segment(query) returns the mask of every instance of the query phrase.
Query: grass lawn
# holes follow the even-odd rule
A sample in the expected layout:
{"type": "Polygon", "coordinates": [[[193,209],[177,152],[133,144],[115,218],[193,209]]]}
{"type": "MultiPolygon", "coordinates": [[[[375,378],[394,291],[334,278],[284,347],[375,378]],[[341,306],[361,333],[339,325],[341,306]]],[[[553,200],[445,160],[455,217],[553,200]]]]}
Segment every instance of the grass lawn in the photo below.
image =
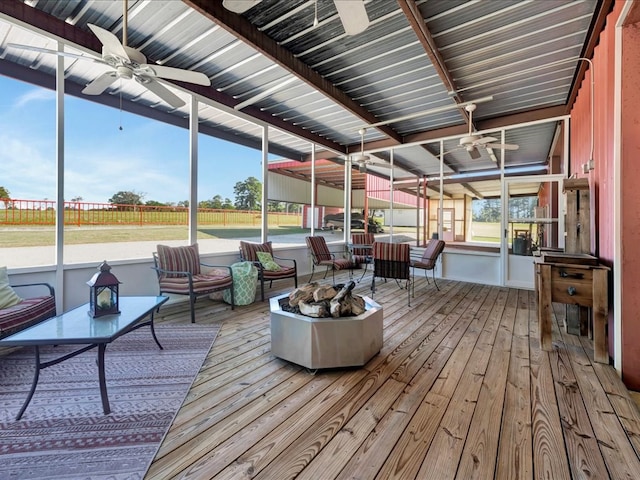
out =
{"type": "MultiPolygon", "coordinates": [[[[144,241],[184,240],[188,238],[188,229],[183,226],[165,226],[161,227],[98,227],[66,228],[65,233],[65,245],[81,244],[144,241]]],[[[0,228],[0,248],[30,246],[54,246],[55,232],[52,227],[35,228],[31,227],[20,228],[13,227],[9,228],[0,228]]],[[[227,239],[253,237],[260,237],[261,228],[231,227],[205,227],[198,228],[198,239],[227,239]]],[[[284,235],[308,232],[310,230],[297,227],[272,227],[268,230],[270,236],[284,235]]]]}

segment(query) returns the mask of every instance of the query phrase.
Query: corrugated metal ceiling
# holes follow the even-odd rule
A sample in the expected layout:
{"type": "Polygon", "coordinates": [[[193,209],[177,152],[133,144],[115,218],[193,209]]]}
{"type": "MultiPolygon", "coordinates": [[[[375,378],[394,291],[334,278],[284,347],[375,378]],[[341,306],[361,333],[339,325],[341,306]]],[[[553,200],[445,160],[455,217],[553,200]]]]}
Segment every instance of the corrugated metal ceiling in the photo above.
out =
{"type": "MultiPolygon", "coordinates": [[[[443,139],[446,173],[484,172],[497,168],[486,148],[475,161],[459,145],[457,136],[467,133],[467,118],[463,107],[403,119],[399,118],[490,96],[492,100],[479,103],[474,114],[474,130],[520,147],[517,151],[505,151],[505,166],[546,165],[553,145],[559,115],[566,113],[583,63],[578,58],[590,54],[597,28],[610,8],[611,1],[432,0],[418,1],[376,0],[365,2],[370,24],[363,33],[347,37],[332,0],[264,0],[240,15],[227,11],[220,3],[201,0],[128,0],[128,44],[141,50],[150,62],[203,72],[211,79],[212,88],[176,82],[165,83],[187,101],[186,91],[193,90],[205,103],[200,109],[200,122],[205,132],[260,149],[262,124],[271,123],[277,128],[270,132],[271,152],[297,160],[308,158],[313,140],[325,158],[360,150],[359,128],[382,121],[386,124],[365,130],[365,149],[389,161],[388,147],[397,147],[392,160],[409,175],[432,176],[440,173],[438,137],[443,139]],[[523,127],[511,128],[510,116],[525,112],[523,127]],[[548,124],[527,121],[548,117],[552,119],[548,124]],[[318,26],[313,22],[317,4],[318,26]],[[417,139],[431,142],[416,146],[417,139]]],[[[33,70],[52,76],[55,71],[55,56],[7,47],[8,42],[56,49],[52,36],[64,40],[66,50],[88,55],[101,48],[86,24],[96,24],[122,38],[123,18],[121,1],[16,0],[0,3],[1,58],[0,73],[27,80],[33,70]],[[27,32],[16,21],[33,26],[27,32]]],[[[136,82],[123,82],[122,95],[129,109],[150,107],[148,115],[173,117],[176,124],[186,125],[188,107],[172,108],[136,82]]],[[[69,91],[75,95],[107,67],[83,60],[67,59],[65,65],[69,91]]],[[[99,99],[111,105],[118,91],[115,83],[99,99]]]]}

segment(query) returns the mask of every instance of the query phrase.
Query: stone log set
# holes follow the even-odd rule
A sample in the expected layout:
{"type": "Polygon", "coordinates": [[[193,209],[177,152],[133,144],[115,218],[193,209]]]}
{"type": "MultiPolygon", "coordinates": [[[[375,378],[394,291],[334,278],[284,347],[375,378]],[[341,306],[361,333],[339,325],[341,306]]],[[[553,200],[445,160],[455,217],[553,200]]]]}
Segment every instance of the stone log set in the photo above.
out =
{"type": "Polygon", "coordinates": [[[351,294],[356,282],[351,281],[344,285],[328,286],[330,285],[320,285],[316,282],[305,285],[296,289],[290,293],[288,303],[293,312],[297,309],[302,314],[311,317],[318,318],[331,317],[336,318],[346,316],[356,316],[365,312],[365,302],[362,296],[351,294]]]}

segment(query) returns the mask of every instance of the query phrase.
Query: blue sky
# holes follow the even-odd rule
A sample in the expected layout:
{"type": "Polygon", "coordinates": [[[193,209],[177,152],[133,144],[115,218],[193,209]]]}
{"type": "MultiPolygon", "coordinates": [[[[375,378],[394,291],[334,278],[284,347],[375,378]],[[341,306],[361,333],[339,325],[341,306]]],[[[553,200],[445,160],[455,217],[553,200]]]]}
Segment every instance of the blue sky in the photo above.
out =
{"type": "MultiPolygon", "coordinates": [[[[133,191],[143,195],[144,201],[175,202],[189,199],[189,154],[188,131],[67,95],[65,102],[65,201],[80,196],[87,202],[105,202],[118,191],[133,191]]],[[[55,92],[0,76],[0,163],[1,167],[0,185],[9,190],[12,198],[33,200],[55,199],[55,92]]],[[[201,135],[199,139],[199,175],[198,200],[210,199],[216,194],[234,201],[233,186],[251,176],[261,179],[261,151],[201,135]]]]}

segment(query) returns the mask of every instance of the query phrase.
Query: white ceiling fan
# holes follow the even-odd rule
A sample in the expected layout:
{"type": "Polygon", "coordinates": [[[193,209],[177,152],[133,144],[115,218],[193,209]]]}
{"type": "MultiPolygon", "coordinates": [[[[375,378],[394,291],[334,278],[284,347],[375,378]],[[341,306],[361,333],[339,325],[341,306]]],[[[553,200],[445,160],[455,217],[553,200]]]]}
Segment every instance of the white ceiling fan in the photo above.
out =
{"type": "MultiPolygon", "coordinates": [[[[363,0],[332,0],[335,6],[343,26],[347,35],[355,35],[364,31],[369,25],[369,20],[363,0]]],[[[223,6],[230,11],[237,13],[243,13],[262,1],[263,0],[223,0],[223,6]]],[[[316,1],[316,17],[313,24],[317,25],[317,0],[316,1]]]]}
{"type": "Polygon", "coordinates": [[[513,144],[504,144],[494,143],[500,141],[496,138],[492,137],[483,137],[480,135],[473,133],[473,113],[476,108],[476,104],[469,104],[464,108],[469,114],[469,131],[467,136],[460,138],[459,145],[455,150],[460,149],[465,149],[473,160],[478,159],[482,156],[477,147],[511,150],[517,150],[520,146],[513,144]]]}
{"type": "Polygon", "coordinates": [[[127,0],[123,0],[123,39],[121,43],[113,33],[92,24],[87,24],[102,44],[102,56],[100,60],[94,58],[25,45],[9,44],[7,46],[44,53],[66,56],[108,65],[112,69],[101,74],[87,85],[81,92],[87,95],[100,95],[114,82],[119,79],[128,80],[133,79],[176,109],[186,104],[184,101],[160,83],[157,79],[171,79],[206,86],[211,86],[209,78],[202,73],[177,68],[148,64],[145,55],[138,50],[127,45],[127,0]]]}
{"type": "Polygon", "coordinates": [[[358,132],[361,137],[361,152],[357,154],[351,156],[351,160],[353,164],[358,166],[359,171],[362,173],[366,173],[368,166],[372,166],[386,168],[391,168],[391,165],[385,162],[381,161],[376,161],[374,156],[373,158],[368,155],[364,155],[364,136],[366,132],[366,128],[361,128],[358,132]]]}

